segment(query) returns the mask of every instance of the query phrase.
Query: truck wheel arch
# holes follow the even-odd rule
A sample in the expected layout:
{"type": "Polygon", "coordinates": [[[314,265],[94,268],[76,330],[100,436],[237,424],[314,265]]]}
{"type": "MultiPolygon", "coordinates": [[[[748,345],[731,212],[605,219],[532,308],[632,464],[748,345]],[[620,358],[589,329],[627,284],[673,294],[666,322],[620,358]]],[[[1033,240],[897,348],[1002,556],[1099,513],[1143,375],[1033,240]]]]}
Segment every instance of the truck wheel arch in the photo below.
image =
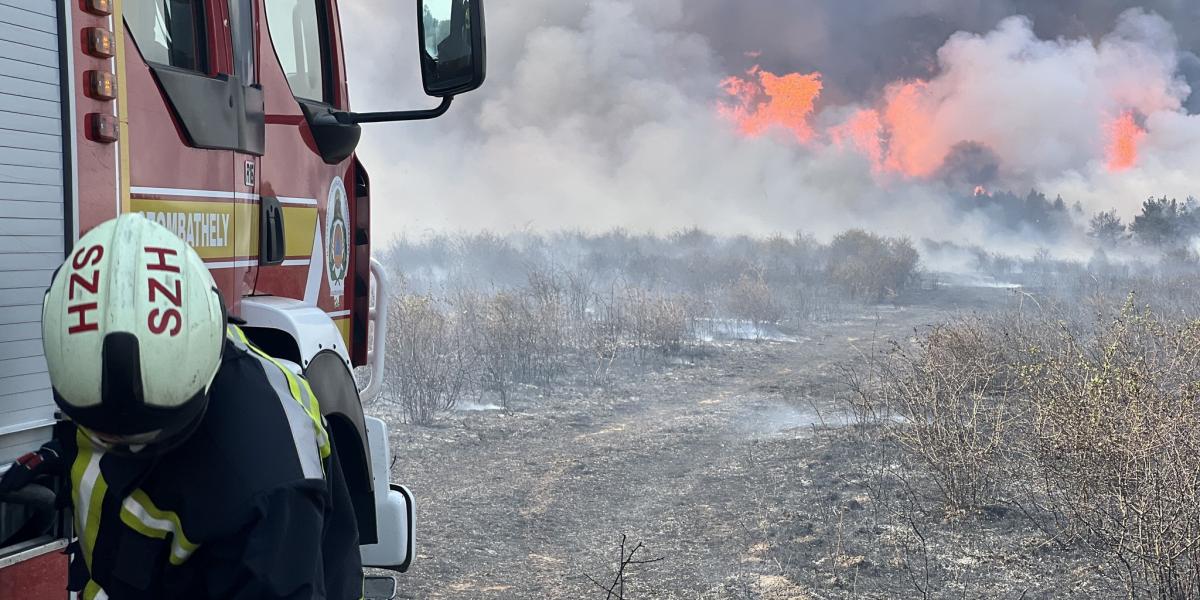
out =
{"type": "MultiPolygon", "coordinates": [[[[349,357],[339,331],[330,317],[319,309],[292,299],[269,297],[243,298],[241,313],[246,323],[242,328],[251,342],[273,357],[291,362],[299,367],[313,389],[328,424],[329,432],[341,465],[356,513],[361,544],[376,543],[378,535],[371,460],[370,441],[358,390],[348,362],[349,357]]],[[[387,439],[375,442],[387,444],[387,439]]]]}
{"type": "MultiPolygon", "coordinates": [[[[322,351],[310,360],[305,375],[317,397],[347,483],[358,521],[360,544],[376,543],[377,531],[370,456],[370,449],[364,415],[353,376],[337,354],[331,351],[322,351]]],[[[386,444],[387,440],[376,441],[386,444]]]]}

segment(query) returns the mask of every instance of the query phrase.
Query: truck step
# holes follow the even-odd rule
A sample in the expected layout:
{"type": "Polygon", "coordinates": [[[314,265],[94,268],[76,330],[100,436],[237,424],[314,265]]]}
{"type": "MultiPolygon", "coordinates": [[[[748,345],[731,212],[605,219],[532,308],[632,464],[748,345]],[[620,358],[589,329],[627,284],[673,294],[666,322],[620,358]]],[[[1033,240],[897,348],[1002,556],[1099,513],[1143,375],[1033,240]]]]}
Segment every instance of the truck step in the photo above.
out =
{"type": "Polygon", "coordinates": [[[397,585],[395,577],[385,576],[369,576],[364,579],[364,600],[393,600],[396,596],[396,589],[397,585]]]}

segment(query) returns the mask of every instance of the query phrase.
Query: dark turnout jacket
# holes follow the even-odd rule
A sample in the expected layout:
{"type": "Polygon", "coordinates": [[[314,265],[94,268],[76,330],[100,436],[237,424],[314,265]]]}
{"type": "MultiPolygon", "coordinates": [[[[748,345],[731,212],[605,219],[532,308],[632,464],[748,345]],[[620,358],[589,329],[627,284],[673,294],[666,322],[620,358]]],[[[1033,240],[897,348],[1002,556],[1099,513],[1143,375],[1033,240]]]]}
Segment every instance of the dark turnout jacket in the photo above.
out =
{"type": "Polygon", "coordinates": [[[69,468],[78,540],[72,547],[70,587],[86,600],[213,599],[231,600],[308,599],[350,600],[362,598],[362,571],[356,523],[345,483],[308,384],[245,342],[239,331],[232,327],[223,362],[211,389],[209,405],[197,429],[184,443],[156,457],[128,457],[102,452],[73,426],[60,427],[59,435],[69,468]]]}

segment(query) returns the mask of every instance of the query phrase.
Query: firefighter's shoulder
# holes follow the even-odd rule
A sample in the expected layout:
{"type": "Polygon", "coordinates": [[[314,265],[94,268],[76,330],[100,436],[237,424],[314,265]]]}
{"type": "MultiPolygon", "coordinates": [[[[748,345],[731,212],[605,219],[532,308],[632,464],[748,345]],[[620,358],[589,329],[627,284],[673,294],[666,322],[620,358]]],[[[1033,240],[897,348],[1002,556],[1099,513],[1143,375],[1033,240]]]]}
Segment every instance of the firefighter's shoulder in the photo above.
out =
{"type": "Polygon", "coordinates": [[[319,478],[320,474],[310,473],[304,462],[313,451],[312,424],[298,422],[297,414],[305,416],[296,399],[291,396],[288,381],[274,364],[264,361],[251,350],[228,350],[212,386],[209,407],[196,441],[204,447],[210,467],[222,470],[229,483],[248,496],[253,496],[308,479],[319,478]]]}

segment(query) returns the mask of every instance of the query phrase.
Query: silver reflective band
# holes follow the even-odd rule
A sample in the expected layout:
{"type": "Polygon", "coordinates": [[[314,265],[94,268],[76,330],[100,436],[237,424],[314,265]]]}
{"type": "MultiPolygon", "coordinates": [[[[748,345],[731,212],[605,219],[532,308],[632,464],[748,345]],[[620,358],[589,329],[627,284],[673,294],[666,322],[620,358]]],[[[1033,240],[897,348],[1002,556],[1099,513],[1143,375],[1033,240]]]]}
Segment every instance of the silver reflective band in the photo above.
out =
{"type": "Polygon", "coordinates": [[[252,350],[248,353],[259,361],[271,385],[275,390],[288,421],[298,458],[305,478],[323,479],[324,473],[319,450],[320,440],[313,420],[301,405],[299,400],[292,396],[287,377],[280,366],[262,357],[252,350]]]}
{"type": "Polygon", "coordinates": [[[324,468],[323,459],[330,454],[330,441],[318,403],[305,380],[289,371],[280,363],[249,343],[243,331],[236,326],[230,325],[227,329],[227,336],[235,346],[258,360],[281,404],[287,419],[299,461],[305,478],[324,479],[324,468]]]}
{"type": "Polygon", "coordinates": [[[180,565],[187,561],[194,552],[198,549],[198,545],[190,541],[185,534],[177,513],[157,508],[146,494],[140,489],[135,491],[123,501],[121,518],[124,523],[145,536],[166,539],[169,535],[171,546],[170,564],[180,565]]]}

